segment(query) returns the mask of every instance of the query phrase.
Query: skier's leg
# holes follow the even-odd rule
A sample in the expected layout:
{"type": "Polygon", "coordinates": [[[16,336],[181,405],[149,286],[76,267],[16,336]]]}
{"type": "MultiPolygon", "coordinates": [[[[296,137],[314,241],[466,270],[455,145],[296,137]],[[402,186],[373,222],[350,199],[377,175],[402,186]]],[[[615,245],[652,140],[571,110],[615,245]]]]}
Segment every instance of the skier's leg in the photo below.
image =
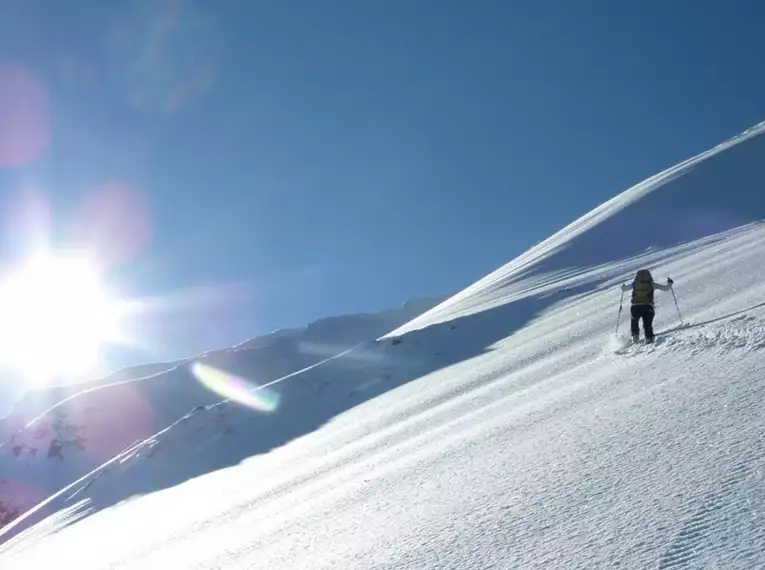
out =
{"type": "Polygon", "coordinates": [[[637,342],[639,339],[639,327],[641,315],[640,308],[639,306],[631,306],[631,319],[630,328],[633,342],[637,342]]]}
{"type": "Polygon", "coordinates": [[[653,322],[655,315],[655,311],[653,307],[647,305],[643,314],[643,323],[645,335],[647,342],[653,342],[654,339],[653,322]]]}

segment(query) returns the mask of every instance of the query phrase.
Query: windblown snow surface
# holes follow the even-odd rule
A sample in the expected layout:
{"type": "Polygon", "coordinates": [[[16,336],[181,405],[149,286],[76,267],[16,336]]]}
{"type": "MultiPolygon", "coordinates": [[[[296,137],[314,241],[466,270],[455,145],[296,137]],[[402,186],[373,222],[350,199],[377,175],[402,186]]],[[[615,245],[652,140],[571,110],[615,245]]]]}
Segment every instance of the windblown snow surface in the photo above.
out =
{"type": "MultiPolygon", "coordinates": [[[[34,515],[6,526],[0,558],[2,568],[397,568],[664,569],[765,567],[765,450],[761,420],[765,381],[765,218],[765,126],[760,126],[631,188],[480,281],[394,331],[262,388],[249,406],[228,401],[195,409],[65,489],[34,515]],[[618,286],[644,266],[659,280],[673,276],[676,294],[657,292],[657,342],[651,346],[629,346],[626,341],[628,305],[620,316],[618,286]]],[[[181,397],[194,381],[172,384],[181,397]]]]}

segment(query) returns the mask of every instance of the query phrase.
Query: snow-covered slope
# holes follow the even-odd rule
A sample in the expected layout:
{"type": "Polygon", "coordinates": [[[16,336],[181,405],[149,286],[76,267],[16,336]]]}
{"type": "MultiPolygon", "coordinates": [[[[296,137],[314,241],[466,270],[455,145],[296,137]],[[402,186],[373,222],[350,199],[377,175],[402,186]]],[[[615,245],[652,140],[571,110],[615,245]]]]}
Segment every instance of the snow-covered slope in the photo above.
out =
{"type": "MultiPolygon", "coordinates": [[[[250,340],[229,350],[217,350],[187,361],[134,367],[94,382],[31,392],[17,404],[13,413],[0,420],[0,527],[39,502],[87,474],[132,446],[149,438],[181,419],[218,403],[226,396],[192,373],[203,365],[219,374],[225,372],[221,390],[238,378],[252,387],[295,372],[342,352],[357,344],[381,336],[436,304],[438,299],[407,301],[402,307],[375,314],[355,314],[323,319],[300,329],[283,330],[250,340]],[[155,372],[141,377],[142,372],[155,372]]],[[[178,483],[196,475],[237,462],[250,453],[265,450],[281,441],[283,436],[272,434],[268,438],[254,438],[252,445],[214,461],[207,457],[191,466],[179,459],[184,450],[177,450],[169,470],[163,478],[136,479],[137,490],[144,491],[178,483]]],[[[131,484],[124,484],[112,499],[118,500],[131,495],[131,484]]],[[[293,424],[293,431],[314,429],[317,418],[303,425],[293,424]]],[[[177,438],[184,428],[178,426],[169,438],[177,438]]],[[[226,408],[220,405],[215,413],[226,408]]]]}
{"type": "Polygon", "coordinates": [[[57,513],[0,545],[0,568],[44,567],[52,561],[74,568],[566,568],[765,568],[765,492],[765,440],[761,427],[761,406],[765,393],[765,225],[758,223],[765,215],[765,139],[759,127],[625,192],[454,297],[390,333],[264,388],[249,406],[230,403],[200,408],[54,497],[47,509],[57,513]],[[619,314],[619,285],[641,267],[650,267],[657,278],[673,276],[682,320],[671,293],[657,292],[656,345],[626,346],[626,314],[619,314]],[[177,474],[199,474],[201,464],[207,474],[179,482],[177,474]],[[163,490],[127,500],[157,487],[163,490]]]}
{"type": "MultiPolygon", "coordinates": [[[[657,264],[663,250],[738,227],[765,218],[765,163],[765,137],[761,136],[765,130],[765,121],[709,150],[655,175],[616,196],[510,262],[402,328],[395,334],[433,323],[457,315],[472,313],[523,297],[523,291],[540,284],[574,276],[577,272],[615,263],[653,252],[660,252],[651,259],[657,264]]],[[[516,314],[520,308],[516,305],[512,310],[516,314]]]]}

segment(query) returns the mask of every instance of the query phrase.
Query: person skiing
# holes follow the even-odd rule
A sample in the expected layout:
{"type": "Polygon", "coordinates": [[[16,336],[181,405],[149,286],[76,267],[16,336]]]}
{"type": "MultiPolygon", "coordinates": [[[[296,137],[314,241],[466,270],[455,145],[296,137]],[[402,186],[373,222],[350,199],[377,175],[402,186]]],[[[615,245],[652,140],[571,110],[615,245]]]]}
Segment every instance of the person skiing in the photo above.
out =
{"type": "Polygon", "coordinates": [[[654,342],[653,320],[655,316],[654,299],[654,290],[668,291],[672,289],[674,281],[668,277],[666,285],[655,282],[649,270],[645,269],[639,269],[631,283],[621,285],[621,291],[632,291],[631,306],[631,333],[633,342],[639,342],[640,322],[642,318],[646,342],[650,343],[654,342]]]}

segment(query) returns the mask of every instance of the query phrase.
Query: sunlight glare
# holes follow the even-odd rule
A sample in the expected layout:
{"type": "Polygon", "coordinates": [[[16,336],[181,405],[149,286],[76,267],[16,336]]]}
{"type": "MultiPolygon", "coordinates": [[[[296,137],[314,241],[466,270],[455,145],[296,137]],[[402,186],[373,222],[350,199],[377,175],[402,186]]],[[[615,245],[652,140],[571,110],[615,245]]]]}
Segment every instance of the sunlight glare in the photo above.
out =
{"type": "Polygon", "coordinates": [[[119,337],[119,304],[112,302],[104,291],[98,271],[84,259],[73,257],[55,257],[47,253],[36,256],[0,284],[0,362],[17,369],[33,383],[49,382],[57,377],[78,374],[97,364],[102,345],[119,337]]]}

